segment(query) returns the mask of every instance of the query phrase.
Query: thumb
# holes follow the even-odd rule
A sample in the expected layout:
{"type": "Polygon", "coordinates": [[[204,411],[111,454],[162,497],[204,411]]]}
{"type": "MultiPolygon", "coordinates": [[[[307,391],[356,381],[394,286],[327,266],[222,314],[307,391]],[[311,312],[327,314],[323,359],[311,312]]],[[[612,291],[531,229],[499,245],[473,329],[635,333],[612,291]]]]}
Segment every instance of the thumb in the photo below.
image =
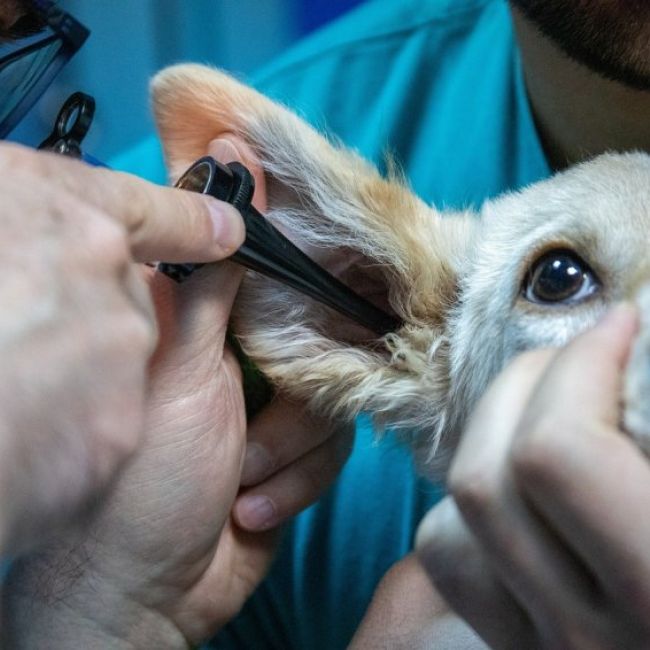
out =
{"type": "Polygon", "coordinates": [[[188,361],[202,363],[214,358],[214,352],[222,353],[232,306],[245,270],[238,265],[226,261],[206,266],[199,270],[187,281],[179,285],[158,272],[153,277],[151,285],[160,333],[158,348],[153,358],[154,363],[163,351],[168,362],[178,367],[188,361]],[[170,354],[170,349],[174,349],[174,354],[170,354]],[[209,357],[201,356],[209,352],[209,357]]]}
{"type": "Polygon", "coordinates": [[[570,395],[573,407],[579,412],[616,427],[619,421],[622,374],[627,362],[634,337],[638,329],[638,311],[633,303],[620,303],[610,310],[596,326],[572,340],[549,366],[546,376],[541,383],[539,391],[531,403],[531,412],[536,416],[561,395],[570,395]]]}
{"type": "MultiPolygon", "coordinates": [[[[198,270],[183,284],[174,283],[161,274],[155,274],[152,281],[152,287],[160,331],[159,351],[164,351],[167,362],[176,367],[190,360],[194,363],[214,363],[216,352],[220,361],[232,306],[245,271],[243,267],[231,262],[224,262],[208,264],[198,270]]],[[[221,162],[243,161],[244,157],[230,140],[221,138],[210,142],[207,153],[221,162]]]]}

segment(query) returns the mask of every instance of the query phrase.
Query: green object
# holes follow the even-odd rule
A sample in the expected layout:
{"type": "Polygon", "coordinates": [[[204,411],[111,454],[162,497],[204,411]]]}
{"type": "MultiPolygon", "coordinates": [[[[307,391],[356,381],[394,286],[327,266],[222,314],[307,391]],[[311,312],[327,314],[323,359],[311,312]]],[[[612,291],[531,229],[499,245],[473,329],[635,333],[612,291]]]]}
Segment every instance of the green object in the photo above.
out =
{"type": "Polygon", "coordinates": [[[274,388],[255,364],[244,353],[238,341],[232,332],[228,332],[227,341],[233,350],[242,369],[245,402],[247,419],[249,420],[255,416],[262,408],[270,402],[275,393],[274,388]]]}

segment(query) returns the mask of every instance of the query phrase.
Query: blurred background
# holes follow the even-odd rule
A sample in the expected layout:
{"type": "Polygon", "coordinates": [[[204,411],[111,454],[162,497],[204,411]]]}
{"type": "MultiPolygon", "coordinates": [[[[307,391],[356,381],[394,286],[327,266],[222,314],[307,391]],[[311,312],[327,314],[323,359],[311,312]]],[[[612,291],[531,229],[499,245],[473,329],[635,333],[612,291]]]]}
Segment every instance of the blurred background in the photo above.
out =
{"type": "Polygon", "coordinates": [[[70,62],[26,120],[11,135],[10,139],[36,146],[50,131],[59,107],[71,92],[79,90],[93,95],[98,102],[95,120],[83,149],[105,162],[136,143],[154,130],[148,110],[147,81],[156,70],[175,62],[189,60],[214,64],[234,72],[244,78],[297,40],[365,0],[60,0],[60,5],[71,13],[91,30],[91,35],[82,49],[70,62]]]}

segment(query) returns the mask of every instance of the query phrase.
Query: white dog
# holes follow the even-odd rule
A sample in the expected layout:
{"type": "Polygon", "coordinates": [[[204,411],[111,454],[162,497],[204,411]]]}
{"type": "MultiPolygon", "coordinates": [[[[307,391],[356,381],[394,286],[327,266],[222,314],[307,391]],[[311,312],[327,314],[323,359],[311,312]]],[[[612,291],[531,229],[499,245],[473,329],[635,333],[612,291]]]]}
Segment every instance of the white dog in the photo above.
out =
{"type": "MultiPolygon", "coordinates": [[[[249,143],[262,162],[266,176],[270,219],[312,246],[352,249],[376,264],[387,286],[391,310],[405,323],[398,331],[364,345],[351,345],[331,336],[329,310],[273,281],[249,272],[235,309],[233,326],[246,352],[281,392],[308,402],[317,412],[348,419],[365,410],[373,414],[378,424],[396,428],[429,458],[441,440],[451,448],[474,404],[507,361],[523,350],[544,346],[559,346],[592,325],[614,301],[633,298],[650,278],[650,157],[643,154],[605,155],[523,190],[485,203],[480,212],[442,213],[420,201],[396,174],[387,180],[355,153],[333,145],[294,114],[216,70],[194,65],[181,65],[163,71],[153,82],[154,107],[172,176],[178,175],[206,150],[208,142],[223,133],[235,133],[249,143]]],[[[627,424],[637,436],[645,437],[650,419],[642,399],[650,387],[646,335],[641,335],[630,366],[627,390],[627,424]]]]}

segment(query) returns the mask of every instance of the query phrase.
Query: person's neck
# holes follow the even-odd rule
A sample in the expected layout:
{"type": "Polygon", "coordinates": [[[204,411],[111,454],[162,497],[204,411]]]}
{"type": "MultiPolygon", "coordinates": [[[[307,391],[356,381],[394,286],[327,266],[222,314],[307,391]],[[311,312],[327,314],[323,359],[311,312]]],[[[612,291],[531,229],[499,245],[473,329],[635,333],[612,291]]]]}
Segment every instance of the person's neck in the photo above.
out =
{"type": "Polygon", "coordinates": [[[534,25],[513,8],[514,24],[521,50],[526,86],[539,133],[549,162],[553,168],[559,169],[606,151],[644,150],[650,153],[650,92],[632,89],[619,83],[605,79],[570,59],[550,40],[541,34],[534,25]]]}

